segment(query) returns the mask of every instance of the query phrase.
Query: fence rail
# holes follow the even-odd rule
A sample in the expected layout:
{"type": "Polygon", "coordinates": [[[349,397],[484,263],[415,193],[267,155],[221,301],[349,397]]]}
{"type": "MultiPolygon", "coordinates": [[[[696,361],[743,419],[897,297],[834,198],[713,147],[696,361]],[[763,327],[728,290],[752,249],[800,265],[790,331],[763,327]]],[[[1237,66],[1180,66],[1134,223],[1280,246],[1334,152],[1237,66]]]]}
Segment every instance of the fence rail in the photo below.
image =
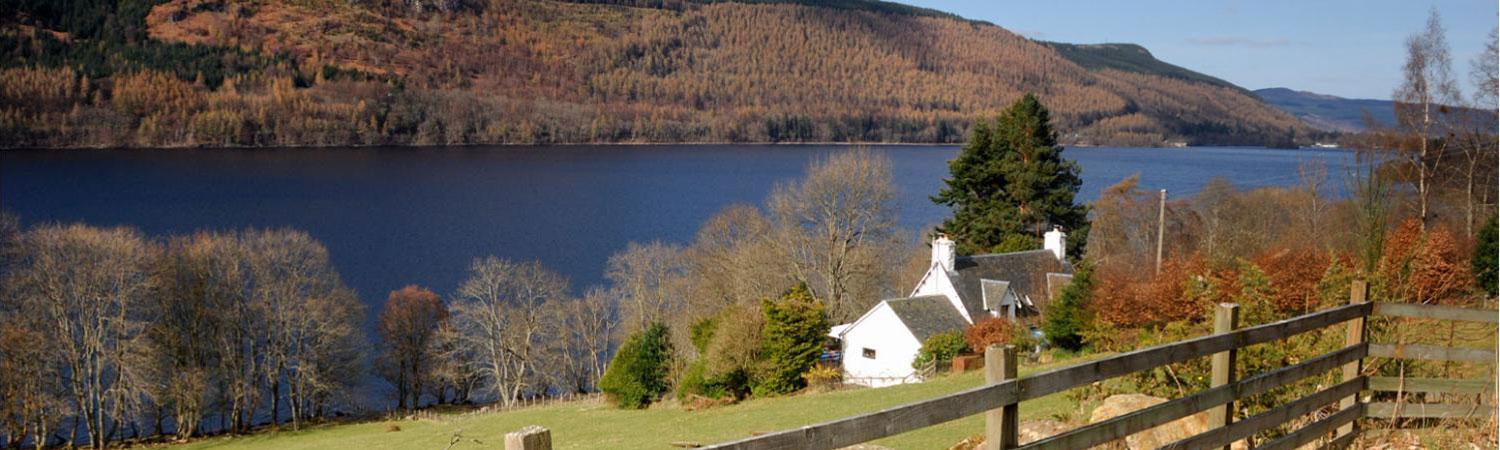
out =
{"type": "Polygon", "coordinates": [[[1229,410],[1222,422],[1211,424],[1212,429],[1173,444],[1169,448],[1219,448],[1306,414],[1337,404],[1338,411],[1266,444],[1260,448],[1293,448],[1328,437],[1326,447],[1353,442],[1356,420],[1363,417],[1495,417],[1493,406],[1362,403],[1357,398],[1360,391],[1404,390],[1472,394],[1493,392],[1493,385],[1481,381],[1366,377],[1359,374],[1363,358],[1382,357],[1475,362],[1495,362],[1494,350],[1369,343],[1364,340],[1364,321],[1371,316],[1396,317],[1498,323],[1496,311],[1409,304],[1374,304],[1365,302],[1368,287],[1362,281],[1351,285],[1350,304],[1268,324],[1234,330],[1234,305],[1222,305],[1215,334],[1166,344],[1018,378],[1002,372],[1015,369],[1015,350],[995,347],[986,350],[987,385],[956,393],[874,412],[704,447],[717,450],[836,449],[987,412],[986,448],[1065,449],[1099,445],[1206,410],[1229,410]],[[1019,403],[1096,382],[1174,363],[1215,355],[1215,380],[1211,388],[1020,446],[1016,440],[1016,414],[1019,403]],[[1266,343],[1347,322],[1347,346],[1297,364],[1234,381],[1234,351],[1247,346],[1266,343]],[[1341,368],[1344,376],[1340,383],[1250,417],[1234,420],[1230,406],[1234,401],[1341,368]]]}

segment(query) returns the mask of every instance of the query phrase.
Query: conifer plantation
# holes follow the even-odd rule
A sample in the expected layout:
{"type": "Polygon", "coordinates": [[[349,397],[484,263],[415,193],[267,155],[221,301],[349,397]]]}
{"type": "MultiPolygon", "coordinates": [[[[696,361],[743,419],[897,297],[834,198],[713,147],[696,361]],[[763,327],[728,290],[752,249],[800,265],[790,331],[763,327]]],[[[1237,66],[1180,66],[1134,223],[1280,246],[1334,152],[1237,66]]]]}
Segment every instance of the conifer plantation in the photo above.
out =
{"type": "Polygon", "coordinates": [[[1155,60],[1141,48],[1127,45],[1066,46],[1027,39],[997,26],[912,7],[880,2],[781,2],[615,1],[575,3],[549,0],[334,1],[90,0],[61,4],[45,1],[6,3],[0,13],[0,146],[305,146],[603,142],[960,142],[974,119],[989,116],[1031,91],[1051,108],[1061,143],[1158,146],[1170,140],[1199,144],[1264,144],[1305,126],[1231,84],[1155,60]],[[1130,58],[1131,64],[1110,64],[1111,58],[1130,58]]]}

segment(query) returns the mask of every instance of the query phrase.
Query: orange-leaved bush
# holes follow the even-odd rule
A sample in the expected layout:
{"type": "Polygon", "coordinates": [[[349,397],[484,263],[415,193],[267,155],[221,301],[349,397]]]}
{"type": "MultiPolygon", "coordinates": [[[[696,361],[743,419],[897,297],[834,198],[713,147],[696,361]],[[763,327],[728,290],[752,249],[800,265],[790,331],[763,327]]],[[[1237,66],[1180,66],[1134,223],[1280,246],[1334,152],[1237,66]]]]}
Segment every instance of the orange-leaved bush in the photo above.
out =
{"type": "Polygon", "coordinates": [[[1424,233],[1417,219],[1409,219],[1387,235],[1379,273],[1387,284],[1385,295],[1392,297],[1389,301],[1430,304],[1455,304],[1460,302],[1471,288],[1473,281],[1472,274],[1466,265],[1467,257],[1461,249],[1451,230],[1445,227],[1434,227],[1424,233]]]}
{"type": "Polygon", "coordinates": [[[964,338],[972,352],[981,352],[990,345],[1009,343],[1014,332],[1012,323],[1008,320],[1000,318],[987,318],[979,321],[965,330],[964,338]]]}

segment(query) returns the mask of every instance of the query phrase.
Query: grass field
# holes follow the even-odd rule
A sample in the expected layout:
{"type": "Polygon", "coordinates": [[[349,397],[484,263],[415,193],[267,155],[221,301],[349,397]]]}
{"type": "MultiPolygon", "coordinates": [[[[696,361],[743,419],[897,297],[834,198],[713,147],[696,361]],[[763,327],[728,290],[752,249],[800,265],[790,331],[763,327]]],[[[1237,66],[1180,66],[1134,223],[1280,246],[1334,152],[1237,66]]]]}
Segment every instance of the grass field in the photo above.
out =
{"type": "MultiPolygon", "coordinates": [[[[457,432],[465,438],[452,449],[501,449],[504,433],[535,424],[551,429],[555,449],[672,449],[671,443],[681,441],[707,444],[864,413],[979,386],[983,379],[980,371],[959,375],[947,376],[921,384],[875,389],[856,389],[745,401],[739,404],[690,412],[669,404],[638,411],[618,410],[597,401],[584,401],[485,414],[441,415],[435,420],[408,420],[320,426],[295,432],[286,431],[228,438],[213,438],[173,447],[177,449],[344,449],[359,450],[443,448],[457,432]],[[400,427],[400,431],[386,431],[391,423],[400,427]]],[[[969,436],[983,433],[983,415],[978,415],[881,440],[874,443],[898,449],[946,448],[969,436]]],[[[1048,418],[1081,412],[1063,393],[1021,403],[1022,420],[1048,418]]],[[[1022,374],[1078,362],[1074,360],[1042,366],[1022,367],[1022,374]]]]}

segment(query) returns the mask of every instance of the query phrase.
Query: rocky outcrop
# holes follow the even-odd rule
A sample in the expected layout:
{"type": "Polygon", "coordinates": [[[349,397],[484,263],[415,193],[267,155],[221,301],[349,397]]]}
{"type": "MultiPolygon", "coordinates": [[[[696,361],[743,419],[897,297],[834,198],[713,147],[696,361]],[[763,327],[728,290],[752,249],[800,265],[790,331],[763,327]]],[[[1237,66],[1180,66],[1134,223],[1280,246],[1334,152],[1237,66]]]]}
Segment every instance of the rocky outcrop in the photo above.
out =
{"type": "MultiPolygon", "coordinates": [[[[1186,438],[1205,432],[1209,429],[1209,414],[1205,411],[1129,436],[1125,440],[1126,447],[1132,450],[1149,449],[1156,449],[1186,438]]],[[[1090,423],[1094,423],[1165,402],[1165,399],[1141,394],[1122,394],[1108,397],[1090,415],[1090,423]]],[[[1233,450],[1240,450],[1249,448],[1244,441],[1232,444],[1233,450]]]]}

